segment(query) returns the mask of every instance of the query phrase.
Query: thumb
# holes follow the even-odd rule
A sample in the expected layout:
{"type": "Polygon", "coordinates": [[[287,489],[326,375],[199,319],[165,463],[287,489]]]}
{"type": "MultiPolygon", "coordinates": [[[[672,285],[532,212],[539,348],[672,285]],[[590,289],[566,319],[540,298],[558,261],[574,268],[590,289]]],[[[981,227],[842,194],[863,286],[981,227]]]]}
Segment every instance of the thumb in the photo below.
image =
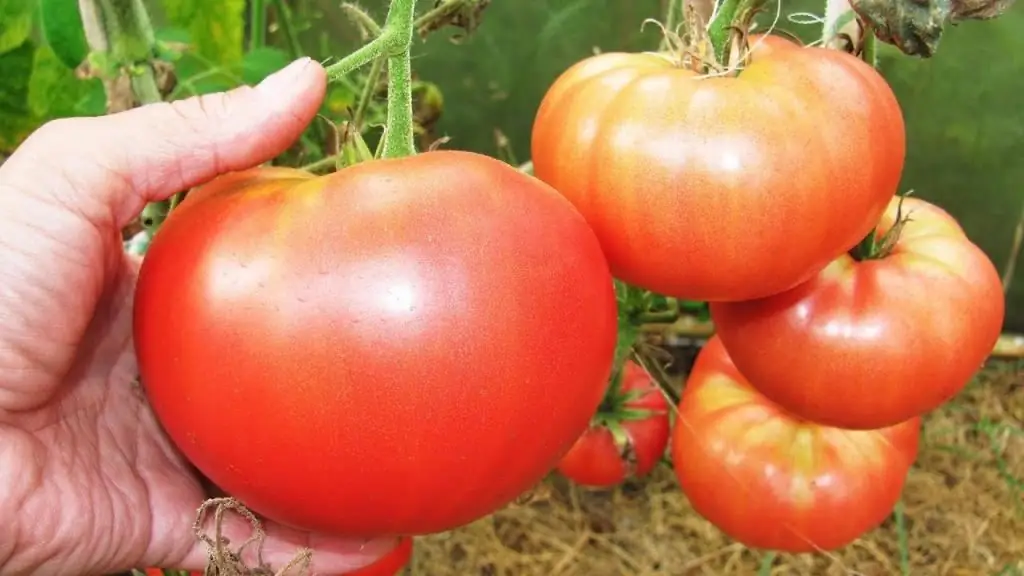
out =
{"type": "Polygon", "coordinates": [[[177,192],[202,183],[222,173],[249,168],[269,160],[289,148],[315,116],[326,92],[326,73],[321,65],[304,57],[272,75],[255,87],[243,86],[233,90],[166,103],[151,104],[120,113],[94,118],[75,118],[52,121],[33,133],[0,170],[7,177],[5,183],[16,189],[72,208],[95,224],[120,229],[138,215],[146,203],[165,199],[177,192]],[[31,182],[11,181],[31,175],[31,182]]]}

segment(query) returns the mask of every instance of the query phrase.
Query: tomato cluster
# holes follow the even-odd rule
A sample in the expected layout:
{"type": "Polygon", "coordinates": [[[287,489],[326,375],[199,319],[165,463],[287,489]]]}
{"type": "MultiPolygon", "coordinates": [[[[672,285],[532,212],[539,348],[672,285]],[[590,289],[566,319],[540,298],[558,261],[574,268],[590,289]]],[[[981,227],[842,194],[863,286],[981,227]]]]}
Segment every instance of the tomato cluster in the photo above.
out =
{"type": "MultiPolygon", "coordinates": [[[[921,417],[958,394],[989,355],[1003,326],[1004,300],[996,268],[948,214],[926,201],[896,195],[905,157],[904,123],[897,99],[882,76],[859,58],[839,50],[802,46],[778,36],[752,37],[746,65],[738,74],[702,76],[660,54],[605,53],[582,60],[561,75],[543,98],[534,126],[531,144],[535,174],[567,197],[594,228],[615,277],[652,293],[683,300],[707,300],[716,333],[698,355],[681,396],[671,434],[671,456],[678,481],[696,511],[736,539],[752,547],[797,552],[834,549],[848,544],[880,523],[893,510],[917,453],[921,417]]],[[[615,448],[607,432],[590,430],[560,467],[570,477],[584,474],[576,453],[588,442],[592,468],[608,467],[615,448]]],[[[601,479],[622,479],[619,472],[600,474],[601,479]]]]}
{"type": "Polygon", "coordinates": [[[481,518],[511,502],[555,469],[584,485],[606,487],[649,473],[669,445],[678,481],[698,512],[749,546],[799,552],[840,547],[879,523],[895,504],[916,455],[921,416],[954,396],[983,362],[1001,330],[1004,303],[995,268],[948,214],[925,201],[895,197],[905,157],[904,125],[898,102],[882,76],[849,53],[754,36],[747,63],[740,74],[704,77],[659,55],[603,54],[576,64],[554,83],[539,109],[531,140],[536,179],[494,159],[466,152],[432,151],[403,158],[371,159],[319,178],[296,168],[262,167],[222,176],[189,193],[155,235],[141,268],[135,298],[134,335],[141,380],[157,418],[180,451],[216,485],[262,515],[291,526],[355,537],[412,536],[449,530],[481,518]],[[617,298],[615,279],[660,298],[708,302],[718,333],[699,354],[672,420],[668,405],[646,370],[621,353],[622,327],[638,320],[617,298]]]}

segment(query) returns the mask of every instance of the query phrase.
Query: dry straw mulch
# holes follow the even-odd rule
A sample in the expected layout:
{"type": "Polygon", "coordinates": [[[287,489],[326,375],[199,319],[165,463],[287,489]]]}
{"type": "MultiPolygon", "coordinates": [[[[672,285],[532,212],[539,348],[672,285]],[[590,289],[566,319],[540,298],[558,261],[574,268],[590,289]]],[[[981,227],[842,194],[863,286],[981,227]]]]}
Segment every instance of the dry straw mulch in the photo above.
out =
{"type": "MultiPolygon", "coordinates": [[[[1024,576],[1024,366],[1003,363],[988,368],[952,403],[928,417],[918,460],[904,491],[903,544],[896,516],[852,545],[831,555],[779,555],[772,564],[771,575],[875,575],[1024,576]]],[[[406,574],[418,576],[696,576],[757,574],[764,555],[735,544],[692,511],[667,465],[660,467],[648,479],[609,491],[584,491],[555,476],[540,485],[530,503],[509,508],[462,529],[417,540],[415,556],[406,574]]]]}

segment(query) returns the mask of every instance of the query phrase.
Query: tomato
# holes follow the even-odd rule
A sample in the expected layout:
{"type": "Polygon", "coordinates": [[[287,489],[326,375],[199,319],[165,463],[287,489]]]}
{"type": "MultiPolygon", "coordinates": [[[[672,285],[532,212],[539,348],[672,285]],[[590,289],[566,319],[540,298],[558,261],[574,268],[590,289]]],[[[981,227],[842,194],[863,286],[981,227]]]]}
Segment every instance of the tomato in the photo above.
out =
{"type": "MultiPolygon", "coordinates": [[[[750,302],[710,304],[712,320],[738,367],[763,394],[798,415],[827,425],[868,429],[891,425],[934,409],[961,390],[989,356],[1002,330],[1005,306],[1000,277],[987,255],[970,241],[953,218],[939,208],[920,199],[905,198],[901,217],[909,216],[887,258],[856,260],[848,254],[839,257],[810,281],[786,293],[750,302]]],[[[899,198],[893,200],[879,225],[878,238],[896,222],[899,198]]]]}
{"type": "Polygon", "coordinates": [[[700,77],[659,54],[603,53],[570,66],[553,84],[539,106],[531,136],[534,173],[569,198],[594,227],[616,278],[657,293],[689,300],[745,300],[778,293],[809,278],[839,254],[857,244],[873,227],[899,183],[905,155],[904,121],[895,96],[882,77],[862,60],[838,50],[803,47],[780,37],[754,37],[750,64],[737,76],[700,77]]]}
{"type": "Polygon", "coordinates": [[[590,426],[562,459],[556,468],[560,473],[580,485],[595,487],[610,487],[620,484],[628,478],[640,478],[647,475],[659,462],[666,449],[670,428],[668,405],[663,394],[645,370],[634,361],[624,363],[619,389],[613,391],[599,409],[590,426]]]}
{"type": "Polygon", "coordinates": [[[671,454],[678,481],[696,512],[734,539],[749,547],[793,553],[832,550],[845,546],[884,521],[899,500],[905,480],[918,451],[920,418],[875,431],[856,431],[818,425],[792,416],[754,390],[732,363],[720,338],[714,335],[699,353],[683,390],[671,442],[671,454]]]}
{"type": "Polygon", "coordinates": [[[428,534],[452,529],[494,512],[542,480],[586,428],[602,398],[613,362],[617,323],[613,279],[593,231],[573,206],[547,185],[495,159],[467,152],[435,151],[404,158],[365,162],[321,178],[287,168],[263,168],[226,175],[191,193],[159,229],[142,264],[136,292],[134,333],[141,379],[159,421],[186,457],[216,485],[267,518],[295,527],[357,537],[428,534]]]}
{"type": "Polygon", "coordinates": [[[361,569],[354,571],[345,573],[344,576],[395,576],[403,570],[407,565],[412,557],[414,545],[412,538],[404,537],[399,542],[395,549],[377,561],[361,569]]]}

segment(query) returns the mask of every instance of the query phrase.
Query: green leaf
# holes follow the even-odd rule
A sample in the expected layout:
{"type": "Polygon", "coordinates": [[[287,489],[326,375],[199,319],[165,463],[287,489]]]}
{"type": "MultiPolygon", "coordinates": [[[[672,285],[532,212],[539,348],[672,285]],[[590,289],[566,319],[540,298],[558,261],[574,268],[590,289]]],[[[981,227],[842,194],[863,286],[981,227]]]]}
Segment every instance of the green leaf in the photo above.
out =
{"type": "Polygon", "coordinates": [[[68,68],[74,69],[82,63],[89,51],[84,31],[78,0],[40,0],[40,9],[41,27],[47,43],[59,60],[68,68]]]}
{"type": "Polygon", "coordinates": [[[242,83],[242,79],[230,69],[204,59],[196,54],[185,53],[175,62],[175,69],[177,76],[177,84],[173,92],[169,95],[168,100],[175,100],[203,94],[228,90],[238,86],[242,83]]]}
{"type": "Polygon", "coordinates": [[[75,116],[95,116],[105,113],[105,95],[102,82],[96,78],[85,80],[78,78],[73,70],[66,67],[54,50],[47,46],[42,46],[35,52],[31,77],[29,82],[28,97],[29,108],[33,115],[44,120],[75,116]]]}
{"type": "Polygon", "coordinates": [[[32,26],[34,4],[32,0],[0,0],[0,55],[22,46],[30,34],[32,26]]]}
{"type": "Polygon", "coordinates": [[[283,51],[272,47],[259,47],[245,54],[241,66],[241,78],[247,84],[257,84],[272,73],[285,67],[290,61],[289,55],[283,51]]]}
{"type": "Polygon", "coordinates": [[[31,41],[25,41],[18,47],[0,55],[0,78],[4,78],[0,85],[0,152],[10,153],[41,123],[31,112],[28,101],[30,77],[32,72],[35,47],[31,41]]]}
{"type": "Polygon", "coordinates": [[[245,0],[163,0],[163,5],[170,25],[188,30],[193,52],[206,60],[222,66],[232,66],[242,62],[245,7],[245,0]]]}

